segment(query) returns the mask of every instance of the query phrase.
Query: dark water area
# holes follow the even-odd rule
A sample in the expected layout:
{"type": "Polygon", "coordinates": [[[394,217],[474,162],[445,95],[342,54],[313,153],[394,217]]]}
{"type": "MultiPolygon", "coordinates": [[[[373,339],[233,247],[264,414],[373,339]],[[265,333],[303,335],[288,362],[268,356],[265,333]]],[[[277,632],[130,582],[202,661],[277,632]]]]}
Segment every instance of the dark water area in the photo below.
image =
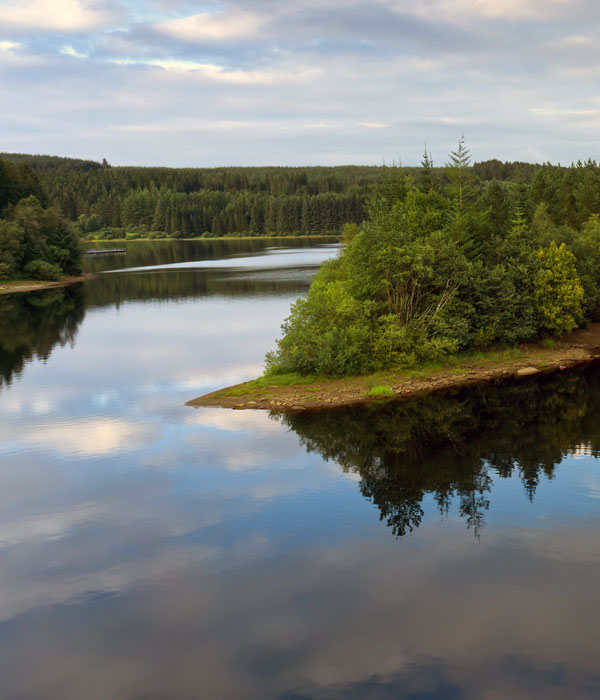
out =
{"type": "Polygon", "coordinates": [[[92,261],[105,274],[83,285],[0,298],[0,698],[56,700],[87,699],[408,699],[597,698],[599,689],[600,617],[597,600],[600,587],[600,367],[593,366],[496,385],[473,386],[447,393],[343,410],[289,415],[184,406],[186,401],[208,391],[258,375],[293,299],[305,293],[318,264],[335,253],[334,246],[293,240],[281,248],[257,241],[229,242],[230,249],[211,248],[209,242],[165,244],[139,243],[135,253],[92,261]]]}

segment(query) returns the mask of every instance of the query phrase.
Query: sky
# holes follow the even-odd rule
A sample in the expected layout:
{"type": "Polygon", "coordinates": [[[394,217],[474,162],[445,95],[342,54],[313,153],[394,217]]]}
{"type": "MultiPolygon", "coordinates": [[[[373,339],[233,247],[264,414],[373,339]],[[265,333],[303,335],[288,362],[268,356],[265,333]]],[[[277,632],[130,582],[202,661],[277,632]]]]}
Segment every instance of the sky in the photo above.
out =
{"type": "Polygon", "coordinates": [[[474,160],[498,159],[568,163],[597,156],[600,149],[600,65],[597,46],[600,35],[600,2],[587,0],[224,0],[218,4],[171,0],[0,0],[0,151],[50,154],[108,160],[111,164],[184,166],[380,164],[385,161],[419,164],[426,143],[436,165],[443,165],[463,132],[474,160]]]}

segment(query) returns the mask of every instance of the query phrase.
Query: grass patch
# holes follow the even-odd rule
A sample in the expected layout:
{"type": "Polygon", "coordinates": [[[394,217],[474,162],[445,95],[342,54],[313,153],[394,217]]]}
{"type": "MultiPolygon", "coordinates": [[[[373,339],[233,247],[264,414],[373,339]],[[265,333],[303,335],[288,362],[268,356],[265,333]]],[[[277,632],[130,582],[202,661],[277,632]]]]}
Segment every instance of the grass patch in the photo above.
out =
{"type": "Polygon", "coordinates": [[[382,385],[375,385],[368,390],[366,394],[367,396],[372,397],[388,398],[394,396],[394,393],[390,386],[382,385]]]}
{"type": "Polygon", "coordinates": [[[277,387],[284,387],[311,384],[317,380],[316,376],[310,375],[305,376],[295,373],[275,375],[266,375],[237,386],[225,389],[217,393],[217,395],[228,396],[234,397],[239,396],[257,394],[262,390],[277,387]]]}
{"type": "Polygon", "coordinates": [[[316,381],[317,377],[313,375],[301,375],[297,373],[287,373],[289,374],[265,375],[248,383],[248,386],[255,388],[266,388],[274,386],[284,386],[305,385],[310,384],[316,381]]]}

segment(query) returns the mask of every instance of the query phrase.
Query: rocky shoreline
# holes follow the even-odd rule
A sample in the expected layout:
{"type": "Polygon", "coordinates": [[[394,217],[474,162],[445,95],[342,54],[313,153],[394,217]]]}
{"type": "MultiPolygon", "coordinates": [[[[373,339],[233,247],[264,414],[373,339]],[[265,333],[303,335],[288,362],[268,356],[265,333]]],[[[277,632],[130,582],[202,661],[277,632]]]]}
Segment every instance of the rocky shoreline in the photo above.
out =
{"type": "Polygon", "coordinates": [[[4,283],[0,282],[0,294],[21,293],[33,291],[42,290],[58,287],[62,287],[77,283],[87,281],[95,278],[98,276],[90,272],[79,276],[66,277],[56,281],[36,281],[32,280],[15,283],[4,283]]]}
{"type": "Polygon", "coordinates": [[[381,373],[372,375],[331,380],[325,379],[309,383],[284,386],[255,386],[252,381],[213,392],[187,402],[190,407],[213,406],[236,409],[253,409],[277,411],[300,411],[339,407],[368,402],[387,400],[447,389],[474,383],[529,376],[542,372],[564,370],[577,365],[600,359],[600,323],[593,323],[586,329],[580,329],[563,338],[551,348],[533,344],[521,346],[515,356],[505,358],[499,357],[497,352],[481,353],[479,360],[449,364],[428,372],[413,371],[381,373]],[[386,391],[374,392],[373,387],[383,387],[386,391]]]}

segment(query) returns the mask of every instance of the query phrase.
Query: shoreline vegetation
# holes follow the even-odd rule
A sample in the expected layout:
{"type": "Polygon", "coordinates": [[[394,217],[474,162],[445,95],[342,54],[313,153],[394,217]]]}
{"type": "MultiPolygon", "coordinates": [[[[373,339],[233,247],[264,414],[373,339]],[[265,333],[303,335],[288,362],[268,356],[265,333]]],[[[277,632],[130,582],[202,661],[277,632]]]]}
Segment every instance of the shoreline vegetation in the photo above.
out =
{"type": "Polygon", "coordinates": [[[7,280],[0,280],[0,295],[15,293],[22,293],[27,292],[67,286],[95,279],[97,275],[93,273],[86,273],[81,275],[64,277],[58,280],[46,281],[29,279],[7,280]]]}
{"type": "Polygon", "coordinates": [[[405,367],[363,375],[335,378],[294,375],[269,375],[212,392],[187,402],[190,407],[218,407],[234,409],[252,409],[282,412],[327,409],[379,401],[394,400],[472,384],[532,376],[542,372],[561,371],[582,364],[600,360],[600,323],[591,323],[588,328],[575,331],[559,340],[546,340],[539,344],[526,344],[517,347],[464,353],[450,356],[439,362],[428,362],[412,367],[405,367]]]}
{"type": "Polygon", "coordinates": [[[33,289],[60,286],[79,280],[82,272],[81,263],[82,254],[78,232],[74,226],[66,221],[55,208],[47,206],[46,194],[34,170],[26,164],[17,165],[0,159],[0,285],[4,287],[4,291],[29,291],[33,289]]]}
{"type": "Polygon", "coordinates": [[[450,153],[443,180],[432,166],[431,154],[424,152],[421,172],[413,177],[398,167],[389,168],[366,204],[366,217],[360,226],[349,222],[342,230],[343,245],[337,257],[324,263],[314,277],[307,296],[296,300],[282,326],[283,335],[265,358],[265,376],[248,384],[216,392],[191,403],[197,405],[301,410],[383,399],[464,384],[569,367],[600,356],[600,307],[600,196],[596,181],[600,168],[592,161],[570,167],[570,176],[558,189],[551,170],[529,183],[520,174],[507,186],[496,180],[485,183],[477,178],[470,164],[470,154],[461,137],[456,150],[450,153]]]}

